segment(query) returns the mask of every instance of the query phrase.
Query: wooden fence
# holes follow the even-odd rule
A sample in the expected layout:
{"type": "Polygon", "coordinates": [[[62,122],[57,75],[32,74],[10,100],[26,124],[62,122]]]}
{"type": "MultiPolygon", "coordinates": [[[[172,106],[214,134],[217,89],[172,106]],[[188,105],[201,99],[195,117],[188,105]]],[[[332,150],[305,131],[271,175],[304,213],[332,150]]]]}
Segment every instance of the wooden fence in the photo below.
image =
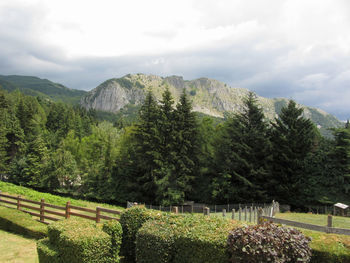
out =
{"type": "Polygon", "coordinates": [[[61,218],[56,217],[62,217],[67,219],[71,217],[71,216],[75,216],[95,221],[95,222],[99,223],[101,219],[108,220],[119,220],[118,218],[107,215],[103,215],[102,213],[106,213],[116,215],[122,214],[120,211],[114,210],[98,207],[94,210],[94,209],[87,208],[71,205],[69,201],[67,202],[65,206],[60,206],[47,203],[42,198],[40,202],[22,198],[21,196],[13,196],[0,193],[0,203],[8,204],[13,206],[3,205],[10,208],[16,208],[21,211],[29,214],[33,216],[38,217],[37,221],[47,224],[51,223],[44,220],[57,221],[61,218]],[[29,211],[27,209],[35,211],[36,212],[29,211]],[[50,210],[46,208],[51,208],[50,210]]]}
{"type": "Polygon", "coordinates": [[[322,232],[327,233],[339,234],[346,235],[350,235],[350,229],[336,228],[332,227],[333,218],[332,215],[328,215],[327,224],[326,226],[322,226],[305,223],[298,222],[284,219],[277,218],[269,216],[263,215],[263,211],[259,209],[258,214],[258,223],[260,223],[264,220],[266,220],[274,223],[286,225],[305,229],[322,232]]]}

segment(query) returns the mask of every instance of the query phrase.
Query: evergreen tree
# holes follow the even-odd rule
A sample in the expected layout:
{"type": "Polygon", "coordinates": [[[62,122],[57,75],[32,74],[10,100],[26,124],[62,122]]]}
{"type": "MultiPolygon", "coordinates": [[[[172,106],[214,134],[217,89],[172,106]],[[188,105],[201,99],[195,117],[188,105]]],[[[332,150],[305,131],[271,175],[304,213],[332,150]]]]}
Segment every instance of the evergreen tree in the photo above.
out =
{"type": "Polygon", "coordinates": [[[274,193],[275,199],[282,203],[286,203],[299,206],[304,204],[305,198],[303,191],[303,186],[307,179],[304,170],[304,160],[313,149],[316,135],[313,123],[308,119],[302,116],[303,112],[303,108],[297,108],[295,102],[291,100],[287,107],[282,108],[281,113],[272,124],[271,140],[273,144],[273,180],[270,180],[270,189],[271,193],[274,193]]]}
{"type": "MultiPolygon", "coordinates": [[[[139,112],[139,121],[136,126],[136,129],[134,133],[135,142],[134,147],[134,151],[131,156],[135,160],[130,160],[135,166],[133,173],[136,179],[136,184],[130,184],[132,190],[136,191],[139,195],[140,201],[151,202],[155,200],[157,191],[157,186],[156,182],[160,175],[160,170],[163,166],[163,162],[161,150],[161,143],[165,144],[161,139],[158,128],[160,115],[159,108],[152,92],[148,92],[145,100],[139,112]]],[[[135,180],[135,179],[131,178],[131,180],[135,180]]]]}
{"type": "MultiPolygon", "coordinates": [[[[192,105],[188,98],[185,90],[184,89],[173,115],[173,130],[169,129],[167,135],[172,135],[168,140],[167,148],[165,152],[170,152],[170,155],[165,155],[169,169],[165,175],[159,182],[159,189],[161,193],[162,202],[166,205],[175,204],[180,204],[184,202],[185,196],[191,192],[196,168],[198,168],[198,152],[199,148],[198,143],[198,126],[195,113],[192,110],[192,105]]],[[[169,122],[165,122],[168,128],[171,124],[172,120],[166,119],[169,122]]],[[[164,95],[169,98],[168,94],[168,90],[166,90],[164,95]]],[[[171,108],[168,108],[163,107],[163,110],[168,110],[171,108]]],[[[167,103],[171,100],[167,99],[167,103]]],[[[162,114],[166,115],[166,111],[162,114]]]]}
{"type": "Polygon", "coordinates": [[[255,94],[250,92],[244,101],[244,107],[242,113],[236,114],[227,121],[224,126],[220,137],[217,142],[216,161],[215,169],[219,174],[213,178],[213,194],[214,198],[222,201],[258,201],[256,200],[265,201],[267,198],[265,183],[268,179],[270,174],[269,168],[271,152],[270,142],[267,136],[268,128],[262,109],[258,107],[255,94]],[[225,191],[221,190],[225,188],[225,191]]]}
{"type": "Polygon", "coordinates": [[[332,160],[333,166],[335,172],[332,182],[336,185],[332,185],[338,190],[338,198],[343,201],[349,201],[350,199],[350,154],[350,129],[348,121],[344,128],[339,128],[333,130],[334,137],[335,139],[333,148],[329,155],[329,159],[332,160]]]}

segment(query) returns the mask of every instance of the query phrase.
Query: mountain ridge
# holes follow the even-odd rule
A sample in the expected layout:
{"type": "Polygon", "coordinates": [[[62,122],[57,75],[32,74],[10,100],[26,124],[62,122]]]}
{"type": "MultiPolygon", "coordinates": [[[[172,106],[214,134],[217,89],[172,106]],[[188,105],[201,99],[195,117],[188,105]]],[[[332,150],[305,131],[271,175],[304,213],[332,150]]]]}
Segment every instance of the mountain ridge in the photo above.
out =
{"type": "Polygon", "coordinates": [[[21,91],[26,95],[34,96],[38,96],[42,97],[56,101],[62,101],[68,103],[75,104],[79,103],[82,96],[87,93],[86,91],[73,89],[68,88],[61,84],[53,82],[47,79],[43,79],[33,76],[11,75],[0,75],[0,86],[4,89],[10,92],[17,90],[21,91]]]}
{"type": "MultiPolygon", "coordinates": [[[[182,76],[174,76],[162,77],[155,75],[140,74],[129,74],[119,78],[113,78],[105,81],[82,97],[81,104],[85,108],[117,113],[124,107],[128,105],[137,105],[141,104],[147,91],[150,89],[159,101],[162,93],[167,86],[173,96],[176,104],[179,99],[182,91],[185,87],[193,104],[193,110],[199,112],[216,117],[223,117],[228,113],[241,111],[243,106],[242,102],[249,92],[248,89],[237,87],[231,87],[226,83],[213,79],[203,77],[193,80],[184,80],[182,76]]],[[[296,104],[304,109],[304,116],[312,120],[316,125],[320,129],[324,132],[329,128],[338,127],[342,124],[336,117],[320,109],[306,106],[298,103],[296,104]]],[[[283,98],[275,98],[271,99],[257,96],[258,103],[263,109],[266,117],[271,120],[278,116],[281,108],[288,104],[289,99],[283,98]]]]}

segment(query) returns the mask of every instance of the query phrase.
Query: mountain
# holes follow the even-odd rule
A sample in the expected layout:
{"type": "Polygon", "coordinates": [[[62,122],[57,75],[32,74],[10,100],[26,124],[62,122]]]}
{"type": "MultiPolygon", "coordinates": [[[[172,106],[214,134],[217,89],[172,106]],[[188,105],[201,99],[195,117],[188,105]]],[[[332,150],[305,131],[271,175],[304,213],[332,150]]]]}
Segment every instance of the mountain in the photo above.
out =
{"type": "Polygon", "coordinates": [[[27,95],[44,97],[56,101],[60,101],[73,104],[78,104],[82,96],[88,92],[80,90],[70,89],[60,84],[51,81],[46,79],[41,79],[37,77],[30,76],[8,75],[9,76],[0,75],[0,86],[4,89],[10,92],[18,90],[27,95]]]}
{"type": "MultiPolygon", "coordinates": [[[[153,75],[136,74],[134,75],[129,74],[121,78],[115,78],[107,80],[91,91],[82,97],[81,102],[82,106],[88,109],[92,108],[98,110],[109,112],[118,113],[125,111],[142,103],[148,90],[151,90],[159,101],[164,90],[167,86],[175,98],[175,104],[179,99],[181,92],[185,87],[193,102],[193,109],[198,112],[217,117],[223,117],[229,113],[241,111],[243,105],[242,101],[250,91],[243,88],[231,87],[224,83],[217,80],[206,78],[201,78],[193,80],[185,80],[179,76],[160,77],[153,75]]],[[[304,116],[312,120],[317,126],[321,130],[322,134],[329,134],[328,128],[338,127],[343,124],[334,116],[316,108],[312,108],[299,104],[297,105],[304,108],[304,116]]],[[[288,104],[289,99],[279,98],[271,99],[258,96],[258,101],[268,119],[272,120],[279,114],[282,107],[288,104]]]]}

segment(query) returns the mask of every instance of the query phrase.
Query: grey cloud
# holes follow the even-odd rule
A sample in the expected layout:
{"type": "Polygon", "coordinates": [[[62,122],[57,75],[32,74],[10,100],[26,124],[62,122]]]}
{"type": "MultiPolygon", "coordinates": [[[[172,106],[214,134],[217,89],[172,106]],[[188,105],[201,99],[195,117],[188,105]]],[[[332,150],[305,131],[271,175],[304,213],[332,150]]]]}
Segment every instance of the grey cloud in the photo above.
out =
{"type": "MultiPolygon", "coordinates": [[[[35,21],[39,21],[45,15],[45,11],[36,6],[31,8],[16,10],[9,8],[0,10],[0,74],[14,74],[33,75],[59,82],[71,88],[90,90],[109,78],[120,77],[129,73],[139,73],[154,74],[163,76],[172,75],[182,75],[186,79],[192,79],[202,77],[214,78],[232,85],[250,89],[262,96],[271,97],[283,97],[295,99],[299,102],[310,106],[319,107],[343,119],[349,118],[350,113],[348,102],[350,98],[349,86],[350,80],[350,60],[349,53],[339,50],[336,46],[321,44],[314,45],[307,53],[300,53],[300,48],[290,43],[277,40],[270,36],[266,38],[265,31],[246,39],[225,39],[219,42],[199,48],[153,55],[124,56],[116,57],[86,57],[75,59],[66,57],[64,51],[58,47],[45,44],[36,34],[35,21]]],[[[224,23],[228,24],[242,22],[240,18],[236,21],[230,21],[229,14],[225,14],[222,19],[227,22],[220,21],[216,25],[214,20],[208,20],[207,27],[214,27],[224,23]]],[[[165,38],[173,36],[164,32],[150,32],[150,35],[165,38]]],[[[255,17],[255,10],[248,10],[249,16],[255,17]]]]}

